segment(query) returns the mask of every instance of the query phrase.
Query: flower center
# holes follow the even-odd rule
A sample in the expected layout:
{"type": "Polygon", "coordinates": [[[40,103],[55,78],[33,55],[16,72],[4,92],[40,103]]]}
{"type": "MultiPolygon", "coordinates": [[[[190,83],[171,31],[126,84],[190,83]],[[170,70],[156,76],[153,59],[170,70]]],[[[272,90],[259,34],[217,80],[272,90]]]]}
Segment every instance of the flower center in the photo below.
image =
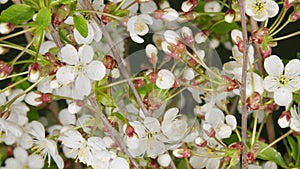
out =
{"type": "Polygon", "coordinates": [[[139,33],[143,32],[146,28],[146,24],[145,24],[142,22],[136,22],[134,25],[134,29],[136,33],[139,33]]]}
{"type": "Polygon", "coordinates": [[[278,80],[277,80],[280,85],[285,86],[287,85],[290,80],[290,79],[284,76],[280,76],[282,77],[278,78],[278,80]]]}
{"type": "Polygon", "coordinates": [[[257,12],[255,13],[259,13],[266,8],[265,7],[266,2],[258,1],[256,1],[253,6],[253,11],[257,12]]]}

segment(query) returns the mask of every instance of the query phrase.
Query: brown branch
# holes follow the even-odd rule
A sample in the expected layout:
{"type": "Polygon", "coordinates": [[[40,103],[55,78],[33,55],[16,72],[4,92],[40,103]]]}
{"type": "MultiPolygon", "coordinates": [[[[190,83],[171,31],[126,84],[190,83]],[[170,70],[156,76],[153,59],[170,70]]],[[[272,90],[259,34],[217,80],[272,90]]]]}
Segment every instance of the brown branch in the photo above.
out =
{"type": "MultiPolygon", "coordinates": [[[[99,18],[95,13],[92,13],[93,18],[102,31],[105,38],[110,46],[112,52],[116,60],[120,70],[125,79],[129,79],[130,77],[128,72],[125,66],[122,61],[122,59],[114,45],[114,44],[111,37],[106,28],[105,25],[99,18]]],[[[143,103],[139,94],[133,84],[132,81],[128,81],[128,84],[135,97],[138,104],[146,116],[151,116],[151,114],[146,108],[143,103]]],[[[84,0],[84,2],[89,10],[93,10],[93,8],[89,1],[90,0],[84,0]]]]}
{"type": "Polygon", "coordinates": [[[246,153],[246,143],[247,133],[246,135],[247,127],[247,116],[246,97],[246,78],[247,74],[248,56],[248,48],[249,48],[247,31],[246,18],[244,6],[244,0],[240,0],[239,3],[240,14],[241,16],[242,33],[244,45],[245,47],[243,53],[243,62],[242,73],[241,92],[242,112],[242,141],[243,145],[242,158],[242,167],[243,169],[247,169],[248,167],[248,165],[246,153]]]}
{"type": "Polygon", "coordinates": [[[107,118],[104,114],[104,113],[100,111],[96,102],[94,98],[89,97],[89,101],[91,102],[92,106],[94,109],[93,111],[100,114],[100,118],[104,125],[115,141],[118,146],[119,148],[120,146],[121,151],[125,153],[128,157],[133,165],[134,165],[135,169],[139,169],[139,165],[138,164],[128,150],[125,144],[120,136],[117,132],[111,125],[107,118]]]}
{"type": "Polygon", "coordinates": [[[53,40],[58,48],[61,49],[63,47],[63,43],[61,42],[60,37],[57,30],[54,28],[52,24],[50,24],[49,26],[51,37],[52,35],[53,40]]]}

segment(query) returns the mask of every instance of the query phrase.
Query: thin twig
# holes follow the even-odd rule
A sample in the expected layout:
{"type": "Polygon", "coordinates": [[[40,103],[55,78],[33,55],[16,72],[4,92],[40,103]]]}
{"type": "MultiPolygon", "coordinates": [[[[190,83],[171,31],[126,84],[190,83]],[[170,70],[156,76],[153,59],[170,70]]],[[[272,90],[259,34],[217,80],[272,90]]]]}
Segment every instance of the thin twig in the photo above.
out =
{"type": "MultiPolygon", "coordinates": [[[[95,13],[92,13],[93,18],[101,29],[103,33],[103,35],[107,41],[116,60],[120,70],[125,79],[129,79],[130,77],[128,72],[125,66],[122,61],[122,59],[114,45],[114,44],[110,35],[105,26],[105,25],[98,17],[95,13]]],[[[140,96],[133,84],[132,81],[128,81],[128,84],[132,92],[135,97],[138,104],[142,110],[146,117],[147,116],[151,116],[151,114],[146,108],[142,101],[140,96]]],[[[93,10],[93,8],[89,1],[90,0],[84,0],[84,2],[89,10],[93,10]]]]}
{"type": "Polygon", "coordinates": [[[104,114],[100,111],[96,102],[94,98],[93,100],[90,96],[89,101],[91,102],[92,106],[94,109],[95,113],[99,113],[100,114],[100,118],[106,128],[111,135],[114,139],[116,143],[120,148],[129,158],[131,162],[134,166],[137,169],[139,169],[139,165],[138,164],[128,150],[125,144],[122,139],[114,128],[113,128],[108,120],[104,114]]]}
{"type": "Polygon", "coordinates": [[[247,31],[246,18],[244,6],[244,0],[240,0],[239,3],[240,14],[241,16],[242,33],[244,45],[245,47],[243,53],[243,58],[242,75],[241,92],[242,112],[242,141],[243,145],[242,158],[242,167],[243,169],[247,169],[248,167],[248,165],[246,153],[246,142],[247,132],[246,134],[247,128],[247,116],[246,97],[246,77],[247,73],[248,53],[248,48],[249,48],[247,31]]]}
{"type": "Polygon", "coordinates": [[[62,41],[61,43],[60,37],[57,30],[54,28],[52,24],[49,25],[50,31],[50,33],[53,39],[53,40],[58,48],[61,49],[63,46],[62,41]]]}

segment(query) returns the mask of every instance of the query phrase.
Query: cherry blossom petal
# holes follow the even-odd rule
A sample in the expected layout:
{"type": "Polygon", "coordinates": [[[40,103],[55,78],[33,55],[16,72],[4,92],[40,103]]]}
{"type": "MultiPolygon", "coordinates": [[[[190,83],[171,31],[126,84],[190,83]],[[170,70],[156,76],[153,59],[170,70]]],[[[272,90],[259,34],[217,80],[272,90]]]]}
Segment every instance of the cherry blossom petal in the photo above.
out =
{"type": "Polygon", "coordinates": [[[291,111],[291,115],[290,128],[295,131],[298,132],[300,132],[300,117],[296,110],[294,109],[296,108],[292,108],[291,111]]]}
{"type": "Polygon", "coordinates": [[[56,73],[56,77],[58,82],[64,85],[66,85],[74,81],[76,74],[76,72],[75,72],[73,67],[71,66],[64,66],[60,68],[59,68],[56,73]]]}
{"type": "Polygon", "coordinates": [[[167,30],[166,32],[165,30],[164,36],[167,42],[174,44],[177,44],[177,42],[180,38],[178,34],[179,33],[175,33],[177,32],[171,30],[167,30]]]}
{"type": "Polygon", "coordinates": [[[229,126],[225,124],[221,124],[221,125],[216,132],[217,138],[221,138],[221,139],[225,138],[229,138],[232,132],[232,128],[229,126]]]}
{"type": "Polygon", "coordinates": [[[39,50],[39,53],[43,55],[47,52],[50,51],[48,50],[54,47],[56,47],[56,44],[52,41],[46,41],[42,43],[39,50]]]}
{"type": "Polygon", "coordinates": [[[143,43],[144,41],[144,39],[139,36],[134,32],[130,32],[130,36],[133,41],[137,43],[143,43]]]}
{"type": "Polygon", "coordinates": [[[75,81],[75,90],[78,94],[80,96],[88,96],[90,94],[91,90],[91,83],[88,77],[87,78],[84,74],[80,73],[82,74],[79,74],[75,81]]]}
{"type": "Polygon", "coordinates": [[[151,117],[147,117],[144,119],[144,123],[145,127],[152,133],[161,131],[160,130],[160,125],[159,121],[155,118],[151,117]]]}
{"type": "Polygon", "coordinates": [[[231,130],[234,130],[235,129],[237,125],[237,121],[235,117],[236,116],[230,115],[226,115],[225,120],[227,124],[231,127],[231,130]]]}
{"type": "Polygon", "coordinates": [[[44,166],[44,161],[42,157],[42,156],[35,154],[33,154],[29,156],[28,161],[28,166],[33,169],[43,168],[44,166]]]}
{"type": "Polygon", "coordinates": [[[20,147],[16,147],[13,152],[14,154],[15,159],[16,159],[22,163],[25,164],[27,163],[28,154],[26,150],[20,147]]]}
{"type": "Polygon", "coordinates": [[[268,76],[264,79],[264,87],[267,91],[271,92],[275,91],[278,87],[278,83],[276,79],[274,77],[268,76]]]}
{"type": "Polygon", "coordinates": [[[85,70],[85,73],[86,71],[88,77],[93,80],[100,80],[104,78],[106,71],[106,69],[103,63],[99,61],[93,61],[89,64],[88,64],[85,70]]]}
{"type": "Polygon", "coordinates": [[[163,167],[168,167],[170,164],[172,159],[171,158],[169,154],[161,154],[163,155],[159,155],[157,159],[157,162],[163,167]]]}
{"type": "Polygon", "coordinates": [[[293,77],[293,79],[292,79],[288,82],[289,88],[292,92],[296,91],[296,90],[300,89],[300,76],[295,76],[297,77],[293,77]]]}
{"type": "Polygon", "coordinates": [[[78,53],[75,47],[69,44],[66,45],[62,48],[60,52],[60,53],[61,58],[62,56],[63,62],[65,62],[70,65],[74,65],[78,63],[79,59],[78,53]]]}
{"type": "Polygon", "coordinates": [[[265,59],[264,66],[265,69],[268,74],[273,77],[278,77],[283,73],[283,69],[284,67],[283,63],[279,57],[275,55],[271,55],[271,56],[265,59]]]}
{"type": "Polygon", "coordinates": [[[275,91],[274,92],[274,99],[275,103],[281,106],[289,106],[290,102],[291,104],[292,98],[292,93],[289,89],[282,87],[280,88],[275,91]]]}
{"type": "Polygon", "coordinates": [[[175,78],[172,72],[166,69],[161,69],[158,73],[156,83],[157,87],[159,87],[161,89],[168,89],[172,87],[175,82],[175,78]]]}
{"type": "Polygon", "coordinates": [[[80,47],[78,51],[79,58],[80,62],[84,64],[86,63],[90,63],[92,61],[94,54],[94,50],[91,46],[87,45],[84,45],[80,47]]]}
{"type": "Polygon", "coordinates": [[[28,133],[34,136],[36,139],[41,140],[45,138],[45,131],[44,127],[40,122],[36,121],[31,121],[33,122],[29,123],[27,127],[28,127],[28,133]]]}
{"type": "Polygon", "coordinates": [[[231,37],[232,41],[236,44],[238,44],[238,42],[242,40],[243,36],[242,37],[242,32],[240,30],[236,29],[235,29],[231,31],[231,37]]]}
{"type": "Polygon", "coordinates": [[[73,125],[71,124],[75,125],[76,123],[76,117],[75,115],[70,113],[68,110],[69,109],[64,109],[60,111],[58,116],[60,121],[62,124],[63,125],[68,125],[70,124],[73,125]]]}
{"type": "Polygon", "coordinates": [[[273,17],[277,15],[279,11],[279,7],[277,3],[276,2],[272,0],[268,0],[266,6],[267,13],[268,17],[273,17]]]}
{"type": "Polygon", "coordinates": [[[88,36],[85,38],[82,36],[81,35],[77,30],[75,27],[74,31],[74,35],[75,41],[79,44],[91,44],[92,40],[93,42],[94,35],[94,31],[92,27],[89,23],[87,23],[88,27],[88,36]]]}
{"type": "Polygon", "coordinates": [[[224,115],[222,111],[216,108],[213,108],[210,113],[206,113],[205,116],[206,123],[207,122],[214,126],[215,127],[219,125],[217,124],[224,123],[224,115]]]}
{"type": "Polygon", "coordinates": [[[127,161],[123,158],[118,157],[114,159],[113,159],[110,165],[109,169],[121,169],[119,168],[125,169],[129,169],[129,165],[127,161]]]}
{"type": "Polygon", "coordinates": [[[291,59],[285,67],[285,72],[284,74],[288,76],[296,76],[300,75],[300,61],[297,59],[293,59],[292,61],[291,59]]]}

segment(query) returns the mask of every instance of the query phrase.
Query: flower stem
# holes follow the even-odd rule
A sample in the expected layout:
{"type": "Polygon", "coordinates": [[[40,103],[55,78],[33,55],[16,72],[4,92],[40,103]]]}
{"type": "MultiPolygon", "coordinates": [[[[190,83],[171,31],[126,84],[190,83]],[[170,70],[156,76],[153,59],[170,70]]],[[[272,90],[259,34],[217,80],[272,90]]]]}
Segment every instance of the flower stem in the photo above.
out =
{"type": "Polygon", "coordinates": [[[25,72],[18,73],[16,74],[10,75],[6,77],[0,78],[0,80],[5,80],[6,79],[15,77],[24,75],[29,73],[29,71],[27,71],[25,72]]]}
{"type": "Polygon", "coordinates": [[[291,131],[290,129],[289,131],[275,140],[267,146],[261,150],[260,151],[259,153],[262,153],[263,152],[274,145],[278,142],[280,141],[289,135],[293,133],[292,129],[291,131]]]}
{"type": "Polygon", "coordinates": [[[108,13],[101,12],[96,10],[77,10],[77,12],[84,12],[95,13],[107,16],[113,18],[117,20],[121,20],[123,18],[116,16],[112,15],[108,13]]]}
{"type": "Polygon", "coordinates": [[[252,147],[253,143],[254,145],[256,132],[257,127],[258,117],[258,110],[256,110],[254,116],[254,124],[252,132],[251,147],[252,147]]]}
{"type": "Polygon", "coordinates": [[[241,93],[242,111],[242,121],[241,119],[242,127],[242,141],[243,145],[242,158],[242,167],[243,169],[247,169],[248,168],[248,164],[247,160],[246,151],[247,145],[246,147],[247,131],[247,116],[246,97],[246,77],[247,73],[248,53],[248,48],[249,48],[247,32],[246,18],[244,6],[244,0],[240,0],[239,2],[239,6],[241,18],[241,22],[242,30],[243,41],[245,48],[243,52],[243,58],[242,71],[242,75],[241,90],[240,88],[241,93]]]}
{"type": "Polygon", "coordinates": [[[104,113],[99,110],[101,109],[99,109],[95,99],[92,99],[90,96],[89,101],[91,102],[92,106],[94,109],[93,111],[98,114],[99,114],[101,120],[105,126],[108,131],[114,139],[116,142],[116,143],[120,148],[129,158],[131,162],[134,166],[137,169],[139,169],[139,166],[133,157],[128,150],[125,144],[120,136],[117,132],[111,125],[107,118],[104,114],[104,113]]]}
{"type": "Polygon", "coordinates": [[[298,32],[295,32],[291,34],[280,37],[273,39],[273,41],[278,41],[286,39],[291,37],[296,36],[300,34],[300,31],[296,31],[298,32]]]}
{"type": "Polygon", "coordinates": [[[18,36],[24,33],[29,32],[34,30],[36,28],[31,28],[17,32],[13,34],[10,34],[6,36],[0,38],[0,42],[1,41],[17,36],[18,36]]]}
{"type": "Polygon", "coordinates": [[[21,56],[22,56],[29,47],[33,44],[34,40],[32,39],[22,51],[14,58],[11,64],[13,67],[15,63],[21,56]]]}
{"type": "Polygon", "coordinates": [[[282,8],[281,12],[280,13],[276,19],[270,27],[269,30],[270,34],[271,33],[279,26],[285,15],[287,11],[287,9],[286,8],[282,8]]]}
{"type": "Polygon", "coordinates": [[[27,78],[23,78],[23,79],[12,84],[1,90],[0,89],[0,93],[2,93],[20,84],[27,80],[28,80],[29,77],[25,77],[27,78]]]}
{"type": "Polygon", "coordinates": [[[272,33],[270,33],[270,36],[273,36],[279,32],[287,25],[289,24],[287,23],[291,23],[290,22],[289,18],[280,28],[276,29],[276,31],[272,33]]]}

